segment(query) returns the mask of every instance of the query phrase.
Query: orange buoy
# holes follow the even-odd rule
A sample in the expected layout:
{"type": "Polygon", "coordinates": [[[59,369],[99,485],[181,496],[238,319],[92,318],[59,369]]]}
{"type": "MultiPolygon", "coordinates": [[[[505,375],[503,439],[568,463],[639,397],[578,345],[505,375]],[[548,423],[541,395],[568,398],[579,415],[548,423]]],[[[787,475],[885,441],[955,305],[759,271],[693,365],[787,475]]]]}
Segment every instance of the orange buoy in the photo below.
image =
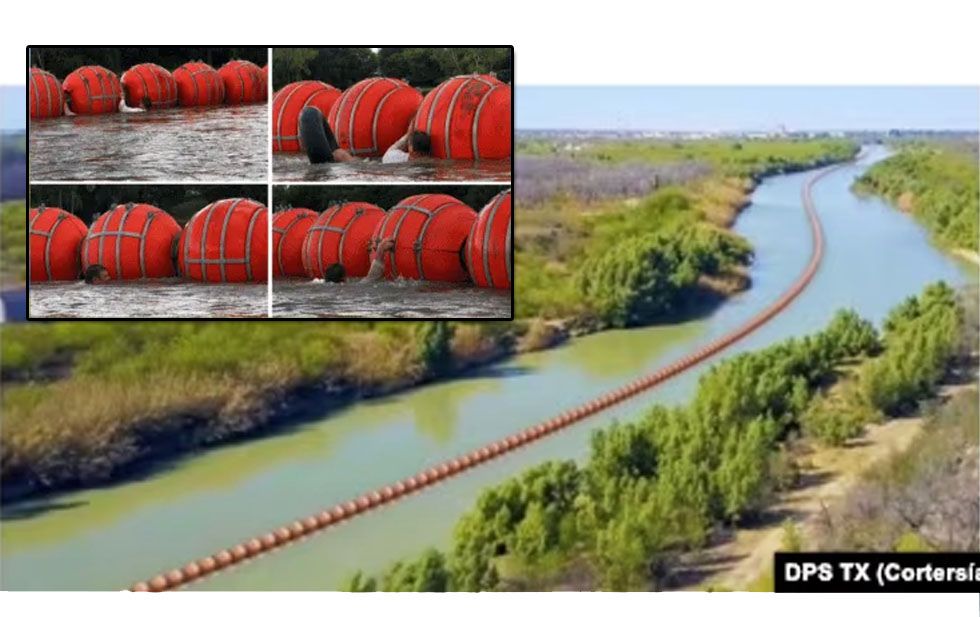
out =
{"type": "Polygon", "coordinates": [[[77,280],[82,272],[80,249],[88,229],[79,218],[57,207],[42,206],[30,209],[29,218],[29,252],[30,256],[29,269],[30,282],[61,280],[77,280]]]}
{"type": "Polygon", "coordinates": [[[301,151],[298,134],[298,123],[300,112],[307,107],[317,107],[326,117],[335,101],[341,97],[342,93],[339,89],[319,81],[300,81],[286,85],[274,95],[272,118],[273,152],[297,152],[301,151]]]}
{"type": "Polygon", "coordinates": [[[168,587],[168,582],[166,578],[162,575],[158,575],[152,579],[149,583],[149,587],[150,591],[158,592],[163,591],[168,587]]]}
{"type": "Polygon", "coordinates": [[[381,157],[388,148],[405,135],[422,100],[421,93],[403,81],[384,77],[372,77],[358,82],[343,92],[343,96],[336,100],[326,117],[340,147],[357,156],[370,157],[381,157]]]}
{"type": "Polygon", "coordinates": [[[253,538],[248,540],[245,546],[248,556],[254,556],[260,553],[263,549],[263,545],[261,541],[257,538],[253,538]]]}
{"type": "Polygon", "coordinates": [[[279,541],[276,535],[270,532],[263,535],[259,538],[261,545],[263,550],[269,550],[276,547],[278,545],[279,541]]]}
{"type": "Polygon", "coordinates": [[[470,160],[489,159],[503,159],[511,156],[512,140],[511,88],[490,75],[465,75],[451,78],[438,86],[427,94],[419,107],[414,124],[415,129],[429,134],[432,146],[432,154],[438,158],[470,160]]]}
{"type": "Polygon", "coordinates": [[[170,108],[176,106],[178,97],[177,92],[177,83],[173,75],[166,69],[154,63],[142,63],[134,66],[124,72],[121,78],[122,88],[126,103],[129,107],[160,108],[170,108]]]}
{"type": "Polygon", "coordinates": [[[280,527],[273,533],[278,543],[280,544],[288,542],[292,537],[292,532],[289,528],[285,527],[280,527]]]}
{"type": "MultiPolygon", "coordinates": [[[[215,564],[215,567],[224,568],[236,562],[236,558],[229,550],[221,550],[211,558],[215,564]]],[[[203,571],[206,564],[202,564],[202,571],[203,571]]]]}
{"type": "Polygon", "coordinates": [[[266,205],[244,198],[218,200],[196,213],[181,232],[178,248],[179,269],[183,276],[202,282],[261,282],[266,280],[267,234],[268,215],[266,205]]]}
{"type": "Polygon", "coordinates": [[[480,212],[468,238],[465,251],[467,269],[471,279],[477,286],[509,289],[512,285],[512,206],[511,193],[509,189],[495,196],[480,212]]]}
{"type": "Polygon", "coordinates": [[[141,581],[134,584],[130,589],[130,591],[135,592],[146,592],[150,591],[148,583],[144,581],[141,581]]]}
{"type": "Polygon", "coordinates": [[[171,570],[166,576],[166,579],[169,586],[175,587],[183,584],[184,580],[184,575],[182,571],[178,569],[171,570]]]}
{"type": "Polygon", "coordinates": [[[261,76],[263,80],[263,91],[267,92],[268,88],[268,63],[261,68],[261,76]]]}
{"type": "Polygon", "coordinates": [[[414,279],[459,282],[467,281],[468,277],[462,258],[462,250],[476,217],[474,211],[460,201],[448,195],[436,194],[423,194],[406,198],[389,211],[375,230],[371,245],[375,247],[384,239],[395,238],[395,250],[386,257],[385,276],[389,278],[402,277],[414,279]]]}
{"type": "Polygon", "coordinates": [[[35,67],[30,69],[30,88],[29,92],[30,112],[30,119],[41,119],[62,116],[64,109],[64,101],[61,84],[53,74],[35,67]]]}
{"type": "Polygon", "coordinates": [[[182,568],[182,573],[185,580],[193,580],[197,578],[201,575],[201,569],[199,565],[195,562],[191,562],[186,565],[182,568]]]}
{"type": "Polygon", "coordinates": [[[348,276],[361,277],[368,275],[371,261],[370,246],[372,235],[379,222],[385,218],[385,212],[377,206],[366,202],[349,202],[342,205],[332,206],[320,214],[308,229],[302,247],[302,267],[307,277],[314,278],[323,278],[327,268],[336,262],[343,265],[348,276]]]}
{"type": "Polygon", "coordinates": [[[250,551],[245,544],[238,544],[231,548],[230,552],[232,556],[234,561],[240,561],[246,559],[249,555],[250,551]]]}
{"type": "Polygon", "coordinates": [[[159,278],[176,276],[176,270],[173,258],[174,245],[181,232],[179,224],[166,212],[152,205],[130,203],[117,205],[100,216],[93,224],[85,238],[82,248],[82,269],[97,264],[106,268],[111,278],[119,279],[159,278]]]}
{"type": "Polygon", "coordinates": [[[63,89],[71,111],[76,114],[83,115],[91,115],[117,112],[119,102],[122,96],[121,86],[118,77],[111,71],[100,66],[83,66],[70,73],[64,80],[63,89]]]}
{"type": "Polygon", "coordinates": [[[326,527],[332,524],[333,520],[333,516],[330,512],[325,510],[316,515],[316,521],[319,528],[326,527]]]}
{"type": "Polygon", "coordinates": [[[205,62],[188,62],[178,68],[172,73],[177,84],[179,104],[184,107],[220,105],[224,99],[224,83],[216,70],[205,62]]]}
{"type": "Polygon", "coordinates": [[[311,210],[303,208],[294,208],[277,212],[273,218],[273,269],[274,277],[299,277],[306,276],[303,253],[305,240],[309,229],[317,218],[317,213],[311,210]]]}
{"type": "Polygon", "coordinates": [[[231,60],[217,70],[224,87],[224,104],[247,104],[261,102],[267,100],[267,92],[265,82],[260,68],[252,62],[243,60],[231,60]]]}

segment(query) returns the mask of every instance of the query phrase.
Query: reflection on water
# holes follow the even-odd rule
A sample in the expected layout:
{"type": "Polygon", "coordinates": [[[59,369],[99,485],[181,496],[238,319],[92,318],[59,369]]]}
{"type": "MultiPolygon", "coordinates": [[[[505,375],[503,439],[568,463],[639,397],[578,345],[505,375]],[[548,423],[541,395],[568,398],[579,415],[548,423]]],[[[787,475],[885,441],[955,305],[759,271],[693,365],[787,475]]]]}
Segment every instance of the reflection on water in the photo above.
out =
{"type": "Polygon", "coordinates": [[[414,318],[486,318],[507,319],[511,317],[511,291],[479,288],[475,286],[401,279],[396,281],[384,281],[373,283],[348,282],[341,284],[325,283],[319,280],[275,280],[273,286],[273,316],[278,317],[354,317],[377,318],[381,317],[414,318]]]}
{"type": "Polygon", "coordinates": [[[396,164],[383,164],[378,160],[365,160],[356,162],[311,165],[304,153],[276,153],[273,157],[274,179],[278,182],[301,181],[385,182],[447,181],[488,182],[509,182],[511,178],[511,159],[477,161],[428,159],[396,164]]]}
{"type": "Polygon", "coordinates": [[[149,318],[226,317],[267,317],[268,296],[266,284],[204,284],[175,279],[156,279],[145,281],[112,282],[96,285],[90,285],[80,282],[33,283],[30,288],[29,299],[30,316],[34,318],[67,317],[92,318],[122,317],[149,318]]]}
{"type": "Polygon", "coordinates": [[[216,181],[264,181],[267,174],[268,150],[267,105],[257,105],[167,109],[141,113],[121,113],[93,116],[64,117],[30,122],[30,174],[32,181],[104,181],[119,180],[153,182],[216,181]]]}

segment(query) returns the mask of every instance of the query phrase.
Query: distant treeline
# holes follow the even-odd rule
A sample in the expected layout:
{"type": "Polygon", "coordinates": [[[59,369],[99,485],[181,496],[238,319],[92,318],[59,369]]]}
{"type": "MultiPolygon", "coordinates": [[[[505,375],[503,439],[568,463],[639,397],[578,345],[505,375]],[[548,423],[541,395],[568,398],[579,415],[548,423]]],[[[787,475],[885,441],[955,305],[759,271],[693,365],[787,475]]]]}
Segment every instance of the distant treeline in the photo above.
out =
{"type": "Polygon", "coordinates": [[[44,204],[57,206],[74,214],[90,225],[99,215],[119,203],[147,203],[157,206],[171,214],[182,225],[200,209],[217,200],[228,198],[246,197],[265,204],[267,200],[266,186],[245,185],[86,185],[31,186],[30,199],[31,208],[44,204]]]}
{"type": "Polygon", "coordinates": [[[124,71],[137,64],[150,62],[155,63],[171,71],[189,61],[203,61],[216,68],[233,59],[248,60],[260,66],[267,64],[268,55],[266,47],[182,47],[164,46],[162,47],[103,47],[82,48],[64,47],[31,47],[31,65],[41,68],[62,79],[77,68],[87,65],[100,65],[120,75],[124,71]]]}
{"type": "Polygon", "coordinates": [[[375,52],[367,47],[342,48],[338,47],[321,48],[276,48],[273,53],[273,77],[275,91],[294,81],[310,79],[323,81],[342,90],[367,77],[382,76],[404,79],[418,89],[429,90],[451,76],[472,73],[495,73],[500,81],[512,82],[512,56],[510,47],[384,47],[375,52]]]}
{"type": "Polygon", "coordinates": [[[506,187],[487,185],[439,185],[435,186],[401,185],[330,186],[293,185],[295,186],[276,186],[273,190],[273,203],[276,210],[288,207],[300,207],[318,210],[322,210],[332,205],[353,201],[363,201],[388,209],[407,197],[424,193],[435,193],[451,195],[478,211],[506,187]]]}
{"type": "Polygon", "coordinates": [[[25,199],[27,182],[26,142],[24,132],[4,133],[0,137],[0,201],[15,200],[25,199]]]}

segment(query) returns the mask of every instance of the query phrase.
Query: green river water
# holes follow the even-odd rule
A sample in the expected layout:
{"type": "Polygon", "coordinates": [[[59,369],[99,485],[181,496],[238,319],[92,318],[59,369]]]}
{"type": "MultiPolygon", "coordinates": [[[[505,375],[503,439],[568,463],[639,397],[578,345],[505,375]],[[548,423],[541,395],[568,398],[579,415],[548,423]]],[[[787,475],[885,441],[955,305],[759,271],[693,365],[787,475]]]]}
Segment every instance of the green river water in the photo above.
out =
{"type": "MultiPolygon", "coordinates": [[[[186,457],[145,478],[107,487],[19,503],[3,509],[1,585],[5,589],[119,589],[405,476],[547,418],[637,376],[653,370],[739,325],[780,295],[801,272],[810,254],[810,235],[799,198],[805,173],[769,178],[758,187],[735,228],[755,246],[751,288],[703,318],[683,324],[604,333],[585,337],[553,350],[521,356],[462,378],[347,406],[321,419],[272,435],[186,457]]],[[[336,590],[356,568],[375,573],[397,559],[412,557],[428,546],[448,546],[454,524],[484,488],[547,459],[583,457],[590,432],[615,420],[635,417],[654,402],[679,403],[692,393],[705,364],[622,405],[430,489],[192,585],[189,590],[336,590]]],[[[827,234],[826,259],[812,283],[785,312],[722,355],[758,348],[821,328],[837,308],[852,307],[878,322],[895,303],[939,278],[958,286],[977,279],[977,271],[930,246],[926,233],[910,218],[878,199],[857,197],[849,191],[855,175],[887,153],[878,147],[859,163],[834,172],[814,186],[814,199],[827,234]]]]}

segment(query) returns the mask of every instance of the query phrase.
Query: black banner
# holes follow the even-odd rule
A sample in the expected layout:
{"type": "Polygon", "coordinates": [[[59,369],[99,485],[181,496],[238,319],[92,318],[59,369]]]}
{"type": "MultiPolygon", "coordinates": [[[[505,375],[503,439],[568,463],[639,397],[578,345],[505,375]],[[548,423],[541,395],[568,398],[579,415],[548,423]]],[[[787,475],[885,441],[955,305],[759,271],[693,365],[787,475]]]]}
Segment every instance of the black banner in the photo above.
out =
{"type": "Polygon", "coordinates": [[[787,593],[802,592],[853,592],[858,593],[881,592],[921,592],[925,593],[948,592],[980,592],[980,553],[849,553],[776,553],[774,565],[775,591],[787,593]]]}

